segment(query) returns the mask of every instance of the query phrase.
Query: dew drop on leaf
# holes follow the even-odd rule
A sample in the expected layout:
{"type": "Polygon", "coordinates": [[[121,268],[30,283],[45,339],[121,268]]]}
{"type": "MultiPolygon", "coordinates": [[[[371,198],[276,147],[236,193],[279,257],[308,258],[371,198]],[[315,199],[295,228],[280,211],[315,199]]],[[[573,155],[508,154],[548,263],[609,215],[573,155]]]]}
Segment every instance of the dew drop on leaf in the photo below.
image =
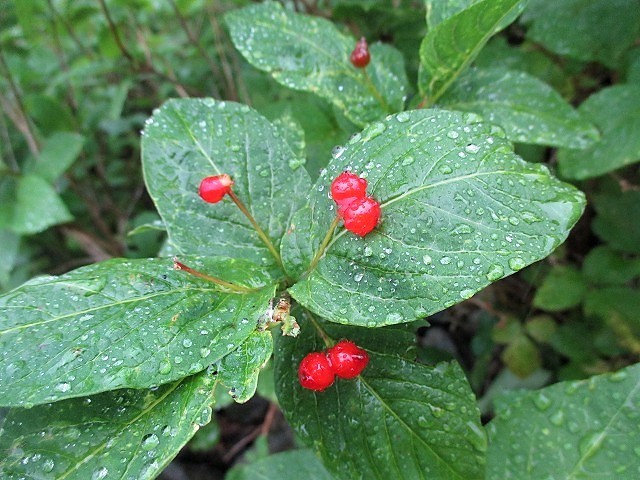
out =
{"type": "Polygon", "coordinates": [[[100,480],[105,478],[108,474],[108,469],[105,467],[101,467],[93,472],[91,479],[92,480],[100,480]]]}
{"type": "Polygon", "coordinates": [[[510,268],[515,271],[516,271],[520,270],[526,266],[525,262],[522,258],[518,257],[514,257],[514,258],[509,259],[508,263],[510,268]]]}
{"type": "Polygon", "coordinates": [[[172,369],[172,365],[169,359],[163,359],[160,363],[158,368],[158,372],[163,375],[168,374],[171,370],[172,369]]]}
{"type": "Polygon", "coordinates": [[[502,266],[498,264],[493,264],[495,265],[491,265],[487,273],[486,274],[487,279],[492,282],[497,280],[501,278],[504,274],[504,270],[502,266]]]}
{"type": "Polygon", "coordinates": [[[141,445],[143,449],[148,451],[153,449],[158,446],[159,442],[159,437],[158,439],[157,435],[152,433],[153,434],[148,434],[143,437],[141,445]]]}

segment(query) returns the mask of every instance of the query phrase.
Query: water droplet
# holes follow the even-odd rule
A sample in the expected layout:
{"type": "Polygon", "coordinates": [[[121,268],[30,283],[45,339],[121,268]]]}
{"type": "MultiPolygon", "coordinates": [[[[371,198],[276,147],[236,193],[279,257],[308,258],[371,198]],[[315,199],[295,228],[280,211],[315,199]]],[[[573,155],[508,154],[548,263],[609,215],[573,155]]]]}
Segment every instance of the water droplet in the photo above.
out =
{"type": "Polygon", "coordinates": [[[475,291],[471,289],[465,289],[459,292],[460,296],[460,297],[464,299],[468,299],[472,297],[474,295],[475,291]]]}
{"type": "Polygon", "coordinates": [[[65,383],[60,383],[55,386],[54,389],[57,391],[64,393],[70,391],[71,387],[72,386],[68,383],[64,382],[65,383]]]}
{"type": "Polygon", "coordinates": [[[368,257],[372,256],[373,252],[373,250],[370,246],[366,245],[363,251],[363,255],[366,257],[368,257]]]}
{"type": "Polygon", "coordinates": [[[474,144],[470,144],[465,147],[465,151],[469,153],[474,154],[478,152],[480,148],[480,147],[474,144]]]}
{"type": "Polygon", "coordinates": [[[172,365],[169,359],[163,359],[160,363],[158,368],[158,372],[161,374],[168,374],[172,369],[172,365]]]}
{"type": "Polygon", "coordinates": [[[48,459],[43,462],[43,466],[42,467],[44,472],[48,473],[51,472],[54,468],[55,464],[53,460],[49,459],[48,459]]]}
{"type": "Polygon", "coordinates": [[[386,125],[381,122],[377,122],[372,124],[363,131],[363,142],[366,142],[375,138],[381,134],[386,130],[386,125]]]}
{"type": "Polygon", "coordinates": [[[594,455],[601,445],[605,437],[605,435],[601,433],[592,433],[584,436],[579,443],[578,447],[580,454],[584,457],[583,461],[594,455]]]}
{"type": "Polygon", "coordinates": [[[207,424],[211,421],[212,410],[211,407],[207,406],[202,411],[200,415],[200,417],[198,421],[198,425],[203,426],[207,424]]]}
{"type": "Polygon", "coordinates": [[[364,275],[363,273],[359,273],[354,276],[354,280],[357,282],[359,282],[363,279],[364,275]]]}
{"type": "Polygon", "coordinates": [[[444,174],[450,174],[453,172],[452,168],[448,165],[443,165],[439,167],[439,171],[444,174]]]}
{"type": "Polygon", "coordinates": [[[402,166],[408,166],[415,162],[415,158],[412,156],[407,156],[401,161],[402,166]]]}
{"type": "Polygon", "coordinates": [[[526,266],[526,262],[521,258],[519,257],[515,257],[510,259],[509,258],[508,264],[511,269],[515,271],[516,271],[520,270],[526,266]]]}
{"type": "Polygon", "coordinates": [[[419,416],[417,420],[419,426],[423,428],[427,428],[429,426],[429,422],[427,420],[424,416],[419,416]]]}
{"type": "Polygon", "coordinates": [[[428,255],[425,254],[423,257],[423,263],[426,265],[428,265],[432,263],[432,258],[428,255]]]}
{"type": "Polygon", "coordinates": [[[410,120],[410,114],[407,112],[401,112],[396,115],[396,120],[401,123],[404,123],[410,120]]]}
{"type": "Polygon", "coordinates": [[[542,221],[541,220],[541,218],[536,215],[532,212],[526,211],[524,211],[520,213],[521,218],[527,223],[530,224],[534,223],[542,221]]]}
{"type": "Polygon", "coordinates": [[[447,265],[451,263],[452,259],[449,257],[445,256],[440,259],[440,263],[443,265],[447,265]]]}
{"type": "Polygon", "coordinates": [[[553,425],[560,426],[564,423],[564,412],[560,410],[559,410],[550,416],[550,420],[553,425]]]}
{"type": "Polygon", "coordinates": [[[109,470],[105,467],[101,467],[93,472],[91,479],[92,480],[99,480],[104,479],[107,475],[109,470]]]}
{"type": "Polygon", "coordinates": [[[610,375],[609,376],[609,380],[613,382],[619,382],[625,380],[627,377],[627,372],[623,370],[614,373],[610,375]]]}
{"type": "Polygon", "coordinates": [[[490,266],[488,272],[486,273],[486,277],[488,280],[492,282],[497,280],[501,278],[504,274],[504,270],[502,266],[498,264],[495,264],[490,266]]]}
{"type": "Polygon", "coordinates": [[[448,138],[453,139],[455,139],[459,137],[459,133],[453,130],[451,131],[450,131],[446,134],[448,138]]]}
{"type": "Polygon", "coordinates": [[[206,358],[211,352],[211,350],[210,349],[206,347],[202,347],[200,350],[200,355],[202,358],[206,358]]]}
{"type": "Polygon", "coordinates": [[[520,223],[520,221],[517,217],[513,216],[512,216],[510,217],[509,217],[508,221],[511,225],[516,226],[520,223]]]}
{"type": "Polygon", "coordinates": [[[148,451],[153,449],[158,446],[159,442],[159,439],[157,435],[152,433],[153,434],[148,434],[143,437],[141,445],[143,449],[148,451]]]}
{"type": "Polygon", "coordinates": [[[186,338],[182,341],[183,346],[186,348],[192,347],[193,343],[190,339],[186,338]]]}
{"type": "Polygon", "coordinates": [[[429,407],[433,416],[436,418],[440,418],[445,415],[445,411],[443,408],[435,406],[430,404],[429,407]]]}
{"type": "Polygon", "coordinates": [[[536,407],[540,410],[544,410],[548,409],[551,405],[552,402],[550,398],[548,397],[543,393],[540,393],[535,396],[534,395],[533,401],[536,407]]]}
{"type": "Polygon", "coordinates": [[[332,156],[335,160],[336,159],[340,158],[345,151],[347,149],[344,147],[339,145],[332,148],[332,156]]]}

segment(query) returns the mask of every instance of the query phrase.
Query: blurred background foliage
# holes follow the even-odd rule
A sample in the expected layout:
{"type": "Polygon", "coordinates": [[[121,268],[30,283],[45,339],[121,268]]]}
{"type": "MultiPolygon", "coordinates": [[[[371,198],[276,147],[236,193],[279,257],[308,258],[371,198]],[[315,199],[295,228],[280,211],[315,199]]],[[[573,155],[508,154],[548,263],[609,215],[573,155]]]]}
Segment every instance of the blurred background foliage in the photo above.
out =
{"type": "MultiPolygon", "coordinates": [[[[252,2],[233,0],[0,0],[0,291],[7,291],[37,274],[55,274],[115,256],[146,257],[158,255],[165,239],[163,225],[145,191],[141,170],[139,133],[151,112],[169,98],[207,96],[246,103],[284,126],[307,153],[306,167],[314,179],[330,157],[332,147],[345,142],[357,129],[326,102],[309,94],[289,91],[246,63],[232,45],[222,18],[225,12],[252,2]]],[[[611,156],[627,155],[622,168],[573,182],[587,194],[589,207],[567,242],[549,258],[495,284],[469,300],[428,319],[432,326],[417,329],[419,354],[424,362],[456,357],[466,369],[486,417],[490,419],[493,397],[506,388],[537,388],[556,381],[583,378],[637,362],[640,357],[640,157],[640,104],[625,118],[626,134],[612,143],[611,156]]],[[[575,106],[602,90],[618,84],[640,84],[640,10],[633,1],[534,0],[519,21],[490,41],[475,63],[482,67],[500,66],[522,70],[551,85],[575,106]]],[[[252,460],[296,444],[277,408],[270,367],[261,376],[259,396],[244,406],[229,406],[227,394],[221,391],[217,421],[198,433],[188,448],[163,475],[167,478],[215,478],[243,457],[252,460]]],[[[302,0],[282,2],[287,8],[332,19],[346,34],[391,43],[404,54],[408,77],[416,84],[419,44],[427,30],[425,2],[404,0],[302,0]]],[[[558,151],[544,146],[517,145],[517,152],[527,160],[557,167],[558,151]]],[[[239,470],[233,478],[245,478],[239,470]]]]}

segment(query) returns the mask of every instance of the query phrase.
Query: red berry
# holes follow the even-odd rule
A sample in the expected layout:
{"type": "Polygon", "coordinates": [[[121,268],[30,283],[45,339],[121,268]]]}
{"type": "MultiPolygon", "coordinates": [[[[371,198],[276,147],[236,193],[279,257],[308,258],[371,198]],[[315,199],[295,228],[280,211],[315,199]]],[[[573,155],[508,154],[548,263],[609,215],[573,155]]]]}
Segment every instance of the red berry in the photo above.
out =
{"type": "Polygon", "coordinates": [[[299,381],[302,387],[316,391],[322,391],[332,385],[334,381],[335,375],[331,368],[331,365],[326,355],[318,352],[312,352],[305,356],[299,365],[298,374],[299,381]]]}
{"type": "Polygon", "coordinates": [[[381,209],[379,203],[374,199],[370,197],[364,197],[353,201],[343,210],[342,214],[345,228],[355,234],[363,237],[373,230],[378,223],[381,213],[381,209]]]}
{"type": "Polygon", "coordinates": [[[366,194],[367,183],[366,179],[348,171],[344,171],[334,179],[331,185],[331,194],[334,201],[339,204],[344,200],[352,200],[356,198],[363,198],[366,194]]]}
{"type": "Polygon", "coordinates": [[[217,203],[227,194],[231,191],[231,188],[234,183],[230,176],[226,174],[206,177],[201,181],[199,188],[199,196],[205,201],[209,203],[217,203]]]}
{"type": "Polygon", "coordinates": [[[366,40],[363,36],[357,43],[354,49],[351,54],[350,59],[351,63],[357,68],[365,68],[369,64],[370,60],[370,55],[367,44],[366,40]]]}
{"type": "Polygon", "coordinates": [[[366,351],[359,347],[353,342],[346,340],[341,340],[334,346],[327,351],[327,358],[328,356],[333,371],[339,378],[350,379],[354,378],[360,374],[369,362],[369,357],[366,351]]]}

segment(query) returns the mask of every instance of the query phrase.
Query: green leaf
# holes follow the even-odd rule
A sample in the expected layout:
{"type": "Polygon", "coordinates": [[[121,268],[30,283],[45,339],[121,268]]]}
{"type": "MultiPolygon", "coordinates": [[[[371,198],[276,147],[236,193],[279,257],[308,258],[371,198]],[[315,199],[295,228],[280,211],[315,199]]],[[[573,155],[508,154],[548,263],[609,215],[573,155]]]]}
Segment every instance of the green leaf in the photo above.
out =
{"type": "Polygon", "coordinates": [[[580,272],[575,268],[568,266],[556,266],[548,274],[536,292],[533,301],[533,306],[548,311],[560,311],[569,309],[579,305],[585,296],[586,292],[586,284],[580,272]]]}
{"type": "Polygon", "coordinates": [[[499,68],[491,69],[472,69],[457,80],[440,100],[438,104],[449,109],[478,113],[486,120],[499,125],[504,129],[509,139],[514,142],[548,145],[571,148],[585,148],[593,144],[599,137],[598,131],[564,100],[558,93],[545,83],[526,73],[499,68]]]}
{"type": "Polygon", "coordinates": [[[272,455],[249,464],[236,466],[227,473],[225,480],[297,480],[301,479],[312,480],[333,480],[333,478],[326,470],[324,466],[314,454],[310,450],[304,449],[287,451],[272,455]]]}
{"type": "Polygon", "coordinates": [[[631,258],[627,258],[619,253],[606,246],[600,246],[590,250],[584,260],[582,267],[583,275],[591,282],[595,284],[623,284],[632,280],[640,275],[640,258],[635,257],[631,258]]]}
{"type": "Polygon", "coordinates": [[[525,163],[515,155],[499,129],[477,122],[475,115],[439,110],[420,110],[400,113],[365,129],[338,152],[311,192],[309,205],[295,216],[282,245],[283,262],[293,278],[299,277],[308,266],[336,215],[334,203],[327,195],[331,180],[347,168],[368,179],[368,191],[382,206],[381,221],[374,231],[362,239],[340,228],[314,270],[289,289],[291,295],[304,306],[334,322],[373,326],[410,321],[430,315],[470,297],[489,284],[546,256],[565,239],[584,208],[584,196],[573,187],[554,179],[543,165],[525,163]]]}
{"type": "Polygon", "coordinates": [[[585,61],[598,61],[610,67],[617,67],[626,49],[630,47],[640,34],[640,10],[635,0],[565,0],[561,2],[554,0],[532,0],[522,18],[522,22],[527,25],[526,35],[528,39],[541,44],[552,52],[585,61]]]}
{"type": "Polygon", "coordinates": [[[427,25],[430,30],[443,21],[466,9],[481,0],[450,0],[446,1],[438,0],[425,0],[427,25]]]}
{"type": "Polygon", "coordinates": [[[210,421],[212,396],[214,381],[205,372],[152,390],[121,390],[84,398],[72,399],[27,409],[15,408],[10,410],[0,425],[0,471],[5,479],[31,478],[43,480],[63,479],[80,480],[111,478],[154,479],[198,429],[210,421]]]}
{"type": "Polygon", "coordinates": [[[10,275],[18,260],[18,256],[20,247],[20,236],[5,229],[0,229],[0,244],[2,247],[0,250],[0,291],[6,286],[9,281],[10,275]]]}
{"type": "Polygon", "coordinates": [[[326,468],[338,479],[368,478],[407,479],[437,478],[458,479],[483,479],[486,442],[474,396],[462,370],[456,363],[441,363],[435,366],[422,365],[406,357],[405,350],[410,345],[405,332],[392,328],[373,330],[327,324],[316,319],[314,323],[321,326],[332,339],[351,338],[369,353],[370,361],[360,376],[353,380],[336,379],[334,385],[321,393],[303,389],[297,380],[297,367],[304,356],[311,351],[319,351],[326,347],[314,332],[314,325],[309,321],[302,322],[302,334],[295,339],[276,336],[275,374],[278,399],[285,415],[303,442],[320,455],[326,468]],[[394,353],[387,345],[379,346],[379,338],[397,336],[405,343],[403,348],[396,348],[394,353]]]}
{"type": "Polygon", "coordinates": [[[539,369],[541,365],[541,360],[539,351],[535,344],[525,335],[521,335],[508,345],[502,353],[501,358],[507,367],[520,378],[527,378],[539,369]]]}
{"type": "Polygon", "coordinates": [[[613,248],[624,252],[640,254],[640,223],[635,219],[640,219],[640,191],[632,190],[621,192],[613,192],[594,195],[593,202],[597,215],[592,224],[592,228],[595,234],[608,243],[613,248]]]}
{"type": "Polygon", "coordinates": [[[277,249],[286,228],[293,214],[301,205],[310,187],[309,177],[303,168],[292,169],[300,164],[285,141],[267,120],[246,106],[228,102],[217,102],[211,99],[169,100],[148,120],[142,141],[142,158],[147,187],[166,225],[171,243],[184,253],[242,258],[273,269],[278,268],[278,264],[247,219],[228,197],[214,205],[202,201],[197,192],[202,177],[227,172],[234,180],[233,190],[245,205],[277,249]]]}
{"type": "Polygon", "coordinates": [[[218,370],[221,383],[229,388],[229,393],[236,402],[243,403],[249,400],[255,393],[257,386],[259,373],[271,356],[273,349],[273,339],[270,331],[254,331],[238,348],[222,359],[218,370]]]}
{"type": "Polygon", "coordinates": [[[579,112],[588,120],[594,123],[601,131],[601,140],[585,150],[560,150],[558,155],[559,169],[563,176],[574,179],[584,179],[597,176],[637,162],[640,158],[640,85],[615,85],[601,90],[587,99],[579,108],[579,112]]]}
{"type": "Polygon", "coordinates": [[[130,260],[117,259],[84,267],[60,276],[37,278],[0,297],[0,363],[1,405],[24,406],[91,394],[118,388],[142,388],[169,382],[204,369],[230,352],[251,335],[275,290],[266,273],[245,261],[220,258],[185,258],[190,266],[211,275],[255,290],[241,294],[221,291],[219,286],[199,279],[183,271],[173,271],[171,261],[166,259],[130,260]]]}
{"type": "Polygon", "coordinates": [[[84,136],[76,133],[66,132],[57,132],[46,140],[34,166],[28,172],[39,176],[50,182],[54,182],[76,160],[82,149],[85,140],[84,136]]]}
{"type": "Polygon", "coordinates": [[[0,228],[6,228],[18,234],[28,235],[40,232],[56,224],[67,222],[73,219],[69,211],[53,187],[44,179],[38,176],[28,174],[21,176],[0,178],[0,228]]]}
{"type": "Polygon", "coordinates": [[[462,72],[467,68],[491,36],[504,27],[507,19],[513,20],[523,10],[528,0],[485,0],[473,5],[441,23],[427,33],[420,46],[420,67],[418,83],[421,94],[426,97],[429,106],[435,104],[443,94],[462,72]]]}
{"type": "Polygon", "coordinates": [[[322,18],[303,15],[285,10],[280,4],[273,2],[252,5],[229,13],[225,16],[233,43],[247,60],[257,68],[270,73],[277,82],[289,88],[312,92],[332,103],[354,123],[361,126],[378,119],[389,113],[401,110],[403,106],[408,84],[402,54],[389,45],[375,44],[370,46],[371,62],[366,69],[369,81],[364,71],[351,65],[349,58],[356,43],[354,38],[343,34],[330,22],[322,18]]]}
{"type": "Polygon", "coordinates": [[[488,426],[490,445],[488,453],[488,478],[525,480],[552,479],[634,479],[640,467],[640,456],[633,451],[640,442],[640,431],[637,427],[640,413],[640,365],[634,365],[616,373],[598,376],[584,381],[559,383],[536,392],[513,392],[498,400],[496,417],[488,426]]]}

